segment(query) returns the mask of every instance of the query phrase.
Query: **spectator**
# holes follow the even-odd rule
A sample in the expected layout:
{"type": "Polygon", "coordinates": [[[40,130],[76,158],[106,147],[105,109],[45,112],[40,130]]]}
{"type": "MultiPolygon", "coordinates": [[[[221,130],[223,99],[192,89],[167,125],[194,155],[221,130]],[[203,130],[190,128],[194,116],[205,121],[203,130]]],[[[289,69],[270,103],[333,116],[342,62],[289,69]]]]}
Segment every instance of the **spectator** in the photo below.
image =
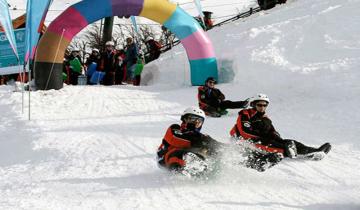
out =
{"type": "Polygon", "coordinates": [[[99,50],[95,48],[92,51],[92,52],[89,57],[88,57],[85,65],[86,65],[87,70],[86,74],[87,76],[87,80],[88,84],[90,84],[90,80],[93,74],[94,73],[95,73],[99,65],[101,60],[101,56],[99,50]]]}
{"type": "Polygon", "coordinates": [[[0,76],[0,85],[2,85],[6,84],[6,76],[0,76]]]}
{"type": "Polygon", "coordinates": [[[126,53],[126,56],[124,62],[126,63],[127,75],[126,74],[127,79],[126,79],[128,83],[133,83],[134,79],[134,72],[136,67],[138,55],[138,51],[137,47],[135,43],[131,37],[128,37],[126,40],[127,45],[125,55],[126,53]]]}
{"type": "Polygon", "coordinates": [[[259,7],[263,10],[267,10],[272,8],[276,6],[276,4],[281,4],[286,3],[287,0],[258,0],[259,7]]]}
{"type": "Polygon", "coordinates": [[[161,53],[161,50],[162,46],[159,42],[154,40],[152,37],[148,37],[145,42],[148,52],[148,56],[146,56],[145,61],[147,63],[148,63],[154,60],[158,59],[161,53]]]}
{"type": "Polygon", "coordinates": [[[70,69],[69,74],[70,84],[75,85],[79,84],[78,83],[78,75],[79,77],[82,73],[83,69],[83,64],[82,60],[80,56],[80,51],[78,48],[74,48],[71,52],[71,53],[69,57],[69,67],[70,69]]]}
{"type": "Polygon", "coordinates": [[[207,11],[205,11],[203,12],[204,16],[204,22],[206,30],[210,30],[213,26],[213,22],[211,17],[212,13],[213,12],[207,11]]]}
{"type": "Polygon", "coordinates": [[[68,49],[67,48],[64,55],[63,64],[63,74],[67,74],[65,75],[67,76],[63,75],[63,80],[64,78],[65,83],[69,85],[70,83],[70,61],[71,51],[68,49]]]}
{"type": "Polygon", "coordinates": [[[123,80],[124,82],[126,78],[126,64],[124,63],[125,55],[125,51],[121,48],[118,45],[116,48],[115,62],[116,68],[115,80],[115,84],[123,84],[123,80]]]}
{"type": "Polygon", "coordinates": [[[115,59],[114,42],[110,41],[106,42],[106,48],[104,52],[101,55],[100,67],[98,69],[104,72],[105,74],[103,81],[103,84],[106,85],[114,85],[115,83],[115,70],[116,68],[115,63],[115,59]]]}
{"type": "Polygon", "coordinates": [[[99,65],[101,59],[101,55],[100,54],[99,49],[94,48],[92,51],[92,52],[88,58],[87,59],[85,64],[87,68],[88,67],[93,63],[97,63],[95,64],[99,65]]]}

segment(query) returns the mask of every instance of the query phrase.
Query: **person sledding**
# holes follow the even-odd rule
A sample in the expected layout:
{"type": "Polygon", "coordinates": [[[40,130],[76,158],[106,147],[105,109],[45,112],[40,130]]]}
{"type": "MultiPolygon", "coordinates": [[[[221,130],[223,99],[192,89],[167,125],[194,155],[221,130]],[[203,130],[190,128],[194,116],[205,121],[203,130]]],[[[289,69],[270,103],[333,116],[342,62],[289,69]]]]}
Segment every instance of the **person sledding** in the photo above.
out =
{"type": "Polygon", "coordinates": [[[167,130],[161,144],[158,149],[157,156],[158,164],[170,170],[191,176],[197,176],[201,175],[209,170],[208,166],[205,160],[207,157],[216,155],[218,150],[222,144],[209,136],[201,133],[201,129],[205,119],[205,113],[197,107],[188,107],[183,113],[181,117],[182,122],[180,125],[176,124],[171,125],[167,130]]]}
{"type": "Polygon", "coordinates": [[[270,102],[268,96],[264,94],[258,94],[251,99],[251,100],[249,109],[244,109],[240,111],[235,126],[231,129],[230,133],[236,140],[241,141],[250,142],[259,150],[263,151],[264,154],[280,154],[284,157],[289,158],[300,158],[316,160],[321,160],[331,149],[330,143],[325,143],[318,148],[307,146],[295,140],[287,139],[283,139],[275,129],[269,117],[265,113],[266,109],[270,102]]]}
{"type": "Polygon", "coordinates": [[[205,82],[204,86],[200,86],[198,89],[198,100],[200,109],[204,111],[206,115],[213,117],[220,117],[228,113],[225,109],[236,109],[245,108],[248,106],[249,102],[248,100],[240,101],[235,101],[225,100],[225,96],[219,89],[215,88],[216,80],[212,77],[208,77],[205,82]]]}

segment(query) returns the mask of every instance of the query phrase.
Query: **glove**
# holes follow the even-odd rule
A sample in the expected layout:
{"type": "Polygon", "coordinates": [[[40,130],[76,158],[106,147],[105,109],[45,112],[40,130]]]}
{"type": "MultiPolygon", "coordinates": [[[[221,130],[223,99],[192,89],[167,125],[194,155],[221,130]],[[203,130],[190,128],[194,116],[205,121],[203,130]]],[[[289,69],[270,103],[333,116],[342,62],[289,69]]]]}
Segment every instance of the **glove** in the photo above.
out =
{"type": "Polygon", "coordinates": [[[247,99],[243,101],[242,109],[243,108],[244,108],[248,107],[250,102],[250,98],[247,98],[247,99]]]}

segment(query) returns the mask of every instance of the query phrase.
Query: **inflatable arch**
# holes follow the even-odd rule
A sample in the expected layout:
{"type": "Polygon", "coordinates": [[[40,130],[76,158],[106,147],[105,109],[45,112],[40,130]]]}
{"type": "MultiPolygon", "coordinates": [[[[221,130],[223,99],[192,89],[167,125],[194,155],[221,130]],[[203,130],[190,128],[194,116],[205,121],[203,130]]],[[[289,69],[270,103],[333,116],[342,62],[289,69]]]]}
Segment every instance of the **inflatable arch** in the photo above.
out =
{"type": "Polygon", "coordinates": [[[64,52],[74,36],[88,25],[105,17],[120,16],[142,16],[162,24],[177,36],[186,50],[190,65],[191,81],[192,85],[203,85],[206,78],[210,76],[217,78],[217,63],[214,50],[211,42],[206,34],[196,20],[175,4],[168,2],[168,0],[84,0],[73,5],[67,9],[51,23],[39,43],[35,60],[36,69],[35,70],[35,81],[38,89],[60,89],[63,87],[62,74],[64,52]]]}

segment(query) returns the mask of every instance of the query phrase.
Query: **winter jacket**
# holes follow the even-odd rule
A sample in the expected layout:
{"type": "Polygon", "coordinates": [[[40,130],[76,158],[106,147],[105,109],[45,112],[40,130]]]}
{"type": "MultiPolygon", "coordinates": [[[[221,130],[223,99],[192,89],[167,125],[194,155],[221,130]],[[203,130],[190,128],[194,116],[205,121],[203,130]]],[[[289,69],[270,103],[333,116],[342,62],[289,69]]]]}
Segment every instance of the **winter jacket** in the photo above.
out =
{"type": "Polygon", "coordinates": [[[133,65],[136,64],[138,56],[138,51],[137,47],[135,43],[131,44],[131,45],[127,47],[125,54],[126,54],[124,62],[125,62],[128,68],[133,65]]]}
{"type": "Polygon", "coordinates": [[[183,161],[177,154],[182,153],[185,151],[189,151],[192,149],[200,149],[205,148],[210,150],[214,149],[218,147],[220,143],[213,139],[209,136],[196,131],[190,131],[184,128],[183,124],[182,126],[177,124],[173,124],[168,128],[160,146],[159,146],[157,154],[159,163],[160,165],[169,167],[171,165],[175,163],[181,166],[185,165],[183,161]]]}
{"type": "Polygon", "coordinates": [[[234,137],[241,137],[246,140],[248,140],[255,144],[255,147],[265,151],[273,153],[273,152],[278,153],[284,153],[284,147],[277,147],[269,146],[276,142],[283,142],[283,140],[275,129],[270,119],[263,113],[258,112],[253,108],[250,109],[245,109],[240,111],[236,123],[230,132],[230,135],[234,137]]]}
{"type": "Polygon", "coordinates": [[[107,52],[109,51],[106,51],[101,54],[101,58],[100,65],[98,69],[106,73],[109,72],[115,72],[116,67],[115,64],[115,52],[113,51],[107,52]]]}
{"type": "Polygon", "coordinates": [[[87,58],[85,66],[86,65],[88,68],[92,63],[96,63],[98,66],[100,63],[101,57],[98,55],[96,56],[92,54],[87,58]]]}
{"type": "Polygon", "coordinates": [[[224,95],[219,89],[215,88],[210,88],[206,86],[200,86],[198,89],[198,95],[199,107],[204,110],[206,110],[209,106],[211,107],[218,108],[220,102],[225,100],[225,96],[224,95]]]}
{"type": "Polygon", "coordinates": [[[245,139],[249,139],[255,141],[260,141],[260,140],[264,143],[271,141],[269,140],[274,140],[281,139],[280,135],[275,129],[273,125],[271,120],[263,113],[258,112],[253,108],[249,109],[245,109],[240,111],[238,116],[237,121],[233,128],[230,132],[231,136],[238,137],[242,137],[245,139]]]}

